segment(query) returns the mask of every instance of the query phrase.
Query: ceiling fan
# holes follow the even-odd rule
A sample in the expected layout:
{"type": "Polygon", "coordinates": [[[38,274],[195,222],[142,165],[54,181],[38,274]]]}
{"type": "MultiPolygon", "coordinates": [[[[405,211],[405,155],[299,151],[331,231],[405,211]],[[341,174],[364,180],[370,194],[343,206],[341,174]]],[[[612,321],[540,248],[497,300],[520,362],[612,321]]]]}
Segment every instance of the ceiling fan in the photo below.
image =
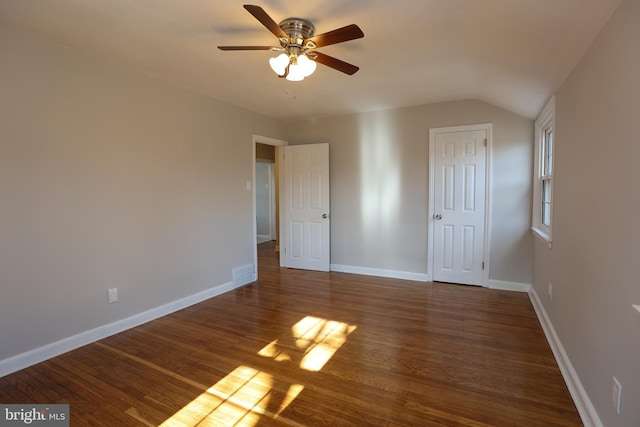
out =
{"type": "Polygon", "coordinates": [[[277,24],[261,7],[254,5],[243,5],[245,9],[278,38],[279,46],[217,46],[224,51],[268,50],[282,53],[278,57],[269,59],[270,65],[279,77],[294,81],[302,80],[315,71],[316,62],[347,74],[352,75],[358,71],[359,67],[314,50],[318,48],[364,37],[364,33],[357,25],[353,24],[324,33],[318,35],[314,35],[315,28],[310,21],[298,18],[288,18],[277,24]]]}

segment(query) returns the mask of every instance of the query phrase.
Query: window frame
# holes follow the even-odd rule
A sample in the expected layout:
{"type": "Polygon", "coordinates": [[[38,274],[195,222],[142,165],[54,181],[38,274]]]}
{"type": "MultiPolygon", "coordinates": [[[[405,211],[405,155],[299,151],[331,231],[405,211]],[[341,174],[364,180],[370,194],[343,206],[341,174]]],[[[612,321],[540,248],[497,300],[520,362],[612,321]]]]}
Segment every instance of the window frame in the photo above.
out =
{"type": "Polygon", "coordinates": [[[531,229],[535,235],[551,246],[552,240],[554,195],[553,185],[555,170],[554,161],[556,149],[555,112],[555,94],[547,103],[535,122],[535,143],[533,188],[532,221],[531,229]],[[548,199],[542,196],[546,185],[548,192],[548,199]],[[545,204],[549,204],[548,217],[544,214],[545,210],[545,204]]]}

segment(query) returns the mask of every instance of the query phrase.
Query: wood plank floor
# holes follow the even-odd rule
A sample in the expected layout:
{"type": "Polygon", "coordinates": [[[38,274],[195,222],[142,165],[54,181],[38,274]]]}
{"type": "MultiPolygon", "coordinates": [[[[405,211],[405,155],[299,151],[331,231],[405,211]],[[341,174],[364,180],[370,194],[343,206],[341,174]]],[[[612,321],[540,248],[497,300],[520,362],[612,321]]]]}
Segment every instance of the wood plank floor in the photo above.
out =
{"type": "Polygon", "coordinates": [[[152,426],[313,425],[439,426],[581,426],[581,422],[526,294],[447,284],[429,284],[338,273],[305,272],[278,268],[272,242],[259,245],[259,281],[170,315],[52,359],[0,379],[0,403],[70,403],[72,426],[152,426]]]}

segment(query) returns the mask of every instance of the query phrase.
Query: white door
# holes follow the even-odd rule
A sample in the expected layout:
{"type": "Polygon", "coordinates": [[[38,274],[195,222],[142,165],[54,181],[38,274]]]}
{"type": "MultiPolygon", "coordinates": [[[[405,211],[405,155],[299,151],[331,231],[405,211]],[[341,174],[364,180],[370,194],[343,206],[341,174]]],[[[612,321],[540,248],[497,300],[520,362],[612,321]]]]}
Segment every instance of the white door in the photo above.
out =
{"type": "Polygon", "coordinates": [[[285,179],[284,185],[285,247],[285,261],[286,267],[321,271],[329,271],[330,265],[329,172],[329,144],[320,144],[289,146],[284,147],[285,179]]]}
{"type": "Polygon", "coordinates": [[[432,139],[434,160],[433,191],[434,195],[432,220],[433,224],[433,281],[475,285],[483,285],[485,226],[486,154],[487,129],[477,130],[447,131],[435,132],[432,139]]]}

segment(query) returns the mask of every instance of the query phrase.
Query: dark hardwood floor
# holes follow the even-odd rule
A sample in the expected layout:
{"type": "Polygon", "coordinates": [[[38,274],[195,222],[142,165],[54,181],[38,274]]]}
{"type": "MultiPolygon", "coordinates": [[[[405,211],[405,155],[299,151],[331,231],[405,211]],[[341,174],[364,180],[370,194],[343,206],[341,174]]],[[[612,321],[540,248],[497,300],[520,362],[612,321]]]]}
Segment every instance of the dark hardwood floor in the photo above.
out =
{"type": "Polygon", "coordinates": [[[259,281],[167,316],[52,359],[0,379],[0,403],[70,403],[72,426],[94,425],[99,426],[159,425],[176,426],[356,425],[389,426],[582,426],[527,294],[456,285],[414,282],[346,274],[279,269],[272,242],[259,245],[259,281]]]}

